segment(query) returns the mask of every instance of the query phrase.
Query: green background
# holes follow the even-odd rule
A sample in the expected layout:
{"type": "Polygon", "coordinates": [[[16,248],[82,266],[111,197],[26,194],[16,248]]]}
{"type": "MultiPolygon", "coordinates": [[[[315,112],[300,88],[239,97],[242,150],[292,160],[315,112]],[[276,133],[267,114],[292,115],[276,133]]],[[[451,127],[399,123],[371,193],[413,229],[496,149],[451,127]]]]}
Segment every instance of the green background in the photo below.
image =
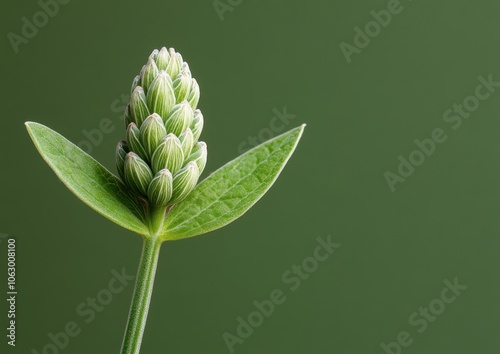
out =
{"type": "MultiPolygon", "coordinates": [[[[348,64],[339,47],[341,42],[353,44],[354,26],[364,27],[373,18],[369,11],[386,9],[388,1],[244,1],[219,17],[211,1],[70,1],[16,54],[6,36],[10,31],[20,34],[23,16],[31,18],[41,7],[34,1],[3,2],[0,13],[1,55],[1,175],[0,231],[17,238],[18,266],[18,315],[17,348],[8,347],[3,332],[0,353],[31,353],[49,343],[48,334],[62,331],[68,321],[76,321],[82,330],[61,353],[115,353],[119,351],[133,285],[128,285],[89,325],[75,311],[78,305],[107,287],[113,269],[134,274],[141,249],[141,238],[111,223],[78,201],[56,178],[37,153],[22,123],[27,120],[39,121],[76,142],[86,139],[82,131],[95,129],[105,117],[117,127],[93,147],[91,154],[114,172],[114,148],[124,134],[117,98],[128,92],[132,81],[152,49],[170,45],[182,53],[203,90],[200,106],[207,121],[202,138],[209,145],[209,161],[205,175],[237,156],[239,144],[270,126],[274,108],[296,115],[285,129],[308,123],[303,139],[278,182],[264,198],[241,219],[212,234],[163,245],[142,353],[229,353],[221,334],[228,332],[235,334],[238,316],[246,317],[254,310],[253,301],[267,299],[273,289],[283,289],[288,299],[242,344],[235,345],[235,353],[384,353],[379,344],[395,341],[400,331],[409,331],[414,342],[401,353],[498,353],[499,340],[500,202],[500,147],[499,132],[500,92],[493,93],[456,131],[442,117],[445,111],[474,93],[480,75],[500,80],[499,3],[490,1],[443,0],[402,1],[403,10],[348,64]],[[416,147],[413,140],[429,138],[433,129],[442,127],[449,138],[392,193],[384,177],[384,171],[397,172],[399,154],[407,158],[416,147]],[[280,280],[283,273],[313,254],[318,238],[329,235],[342,246],[293,292],[280,280]],[[469,286],[422,334],[409,324],[408,316],[440,296],[445,278],[469,286]]],[[[1,298],[5,297],[5,240],[1,240],[1,298]]],[[[6,327],[5,304],[2,300],[1,328],[6,327]]]]}

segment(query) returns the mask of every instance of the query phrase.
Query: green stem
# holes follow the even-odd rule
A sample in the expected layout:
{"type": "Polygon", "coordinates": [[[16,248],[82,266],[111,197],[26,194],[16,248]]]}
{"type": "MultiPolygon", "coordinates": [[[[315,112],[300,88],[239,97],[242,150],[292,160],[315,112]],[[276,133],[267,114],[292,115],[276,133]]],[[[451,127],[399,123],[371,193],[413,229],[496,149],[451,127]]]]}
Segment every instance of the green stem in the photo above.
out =
{"type": "Polygon", "coordinates": [[[134,292],[127,325],[121,351],[122,354],[137,354],[139,353],[147,318],[155,277],[161,243],[161,240],[157,237],[145,237],[134,292]]]}
{"type": "Polygon", "coordinates": [[[149,216],[149,226],[151,235],[157,235],[160,233],[165,221],[166,209],[165,207],[159,207],[151,206],[149,216]]]}

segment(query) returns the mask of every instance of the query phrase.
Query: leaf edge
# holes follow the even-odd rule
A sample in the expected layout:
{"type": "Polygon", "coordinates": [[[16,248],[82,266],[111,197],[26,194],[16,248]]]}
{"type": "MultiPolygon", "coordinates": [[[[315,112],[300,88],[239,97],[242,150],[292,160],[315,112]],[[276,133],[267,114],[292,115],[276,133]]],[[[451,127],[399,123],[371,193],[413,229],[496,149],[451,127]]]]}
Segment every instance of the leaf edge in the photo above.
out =
{"type": "Polygon", "coordinates": [[[125,204],[124,206],[130,211],[130,215],[136,218],[137,223],[145,227],[143,230],[130,226],[118,219],[114,219],[97,210],[87,201],[82,198],[76,193],[75,189],[64,181],[61,173],[54,168],[52,164],[48,160],[42,151],[39,143],[36,138],[31,126],[37,126],[48,129],[57,135],[58,135],[80,150],[100,167],[116,179],[119,184],[123,184],[119,179],[97,160],[66,138],[61,134],[45,125],[37,122],[27,121],[23,124],[25,125],[29,135],[39,154],[45,162],[56,175],[57,177],[70,192],[87,206],[102,216],[125,229],[138,234],[143,237],[149,236],[149,230],[146,224],[139,218],[125,204]]]}
{"type": "MultiPolygon", "coordinates": [[[[218,172],[229,164],[234,162],[249,153],[265,144],[278,139],[284,135],[289,134],[295,130],[299,130],[297,136],[293,145],[279,170],[274,177],[268,187],[261,196],[260,196],[237,216],[229,222],[218,226],[208,231],[187,236],[179,236],[168,239],[169,233],[167,228],[168,224],[168,215],[165,221],[165,230],[160,236],[163,241],[177,241],[207,234],[222,228],[230,224],[243,216],[247,212],[262,198],[263,198],[275,183],[279,177],[295,151],[301,139],[307,124],[304,123],[283,133],[256,146],[226,163],[208,176],[195,187],[197,188],[209,178],[213,175],[218,172]]],[[[181,222],[176,228],[182,224],[181,222]]],[[[194,189],[191,193],[195,191],[194,189]]]]}

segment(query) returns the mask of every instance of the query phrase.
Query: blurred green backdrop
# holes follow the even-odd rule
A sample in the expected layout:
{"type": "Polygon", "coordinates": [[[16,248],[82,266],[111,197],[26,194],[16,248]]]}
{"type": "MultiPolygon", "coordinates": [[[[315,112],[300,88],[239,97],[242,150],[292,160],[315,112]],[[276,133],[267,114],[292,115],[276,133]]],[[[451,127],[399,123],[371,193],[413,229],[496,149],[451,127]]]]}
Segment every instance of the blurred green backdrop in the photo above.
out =
{"type": "MultiPolygon", "coordinates": [[[[479,92],[488,99],[475,100],[478,77],[500,81],[499,3],[489,1],[431,0],[274,1],[60,1],[59,8],[48,9],[54,16],[35,15],[43,8],[34,0],[25,0],[1,4],[1,103],[2,111],[0,232],[16,237],[18,257],[18,316],[17,347],[10,348],[3,333],[0,353],[115,353],[119,351],[133,286],[130,282],[104,306],[91,310],[87,302],[107,288],[114,271],[135,274],[141,247],[141,238],[114,225],[78,201],[57,179],[34,149],[22,122],[29,120],[39,121],[78,143],[93,131],[96,142],[90,145],[91,154],[114,172],[114,148],[124,134],[121,118],[122,94],[127,94],[132,80],[154,47],[172,46],[182,53],[200,84],[206,125],[202,138],[209,146],[208,174],[239,154],[242,143],[255,136],[258,142],[278,133],[272,118],[285,110],[290,120],[280,130],[308,123],[302,142],[275,186],[253,209],[235,223],[211,234],[163,246],[142,353],[231,353],[222,335],[227,332],[237,336],[238,317],[247,318],[255,309],[254,301],[269,299],[272,289],[281,289],[287,298],[250,336],[232,347],[235,353],[428,353],[498,353],[500,245],[500,149],[499,132],[500,93],[494,85],[479,92]],[[319,237],[326,240],[328,235],[341,246],[292,292],[281,276],[313,255],[319,237]],[[410,169],[391,191],[384,173],[398,174],[399,156],[408,161],[417,140],[429,139],[435,128],[441,128],[448,138],[428,155],[412,154],[419,166],[410,169]],[[76,323],[80,331],[63,349],[51,350],[49,334],[58,335],[70,321],[76,323]],[[447,281],[455,282],[468,287],[447,304],[441,299],[447,281]],[[465,102],[468,110],[446,122],[442,116],[465,102]],[[23,18],[41,25],[22,40],[23,18]],[[95,133],[104,118],[115,128],[95,133]],[[340,44],[352,51],[347,61],[340,44]]],[[[6,239],[0,241],[1,263],[0,290],[5,295],[6,239]]],[[[0,324],[7,327],[6,304],[3,300],[0,324]]]]}

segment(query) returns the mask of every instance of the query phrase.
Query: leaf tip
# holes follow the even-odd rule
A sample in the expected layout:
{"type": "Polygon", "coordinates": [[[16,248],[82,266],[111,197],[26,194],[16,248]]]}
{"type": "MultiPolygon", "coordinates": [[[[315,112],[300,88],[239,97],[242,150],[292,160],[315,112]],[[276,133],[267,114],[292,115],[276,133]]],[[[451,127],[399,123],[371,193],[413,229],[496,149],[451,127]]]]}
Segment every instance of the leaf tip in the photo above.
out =
{"type": "Polygon", "coordinates": [[[33,132],[33,128],[36,123],[34,122],[28,121],[24,123],[29,135],[30,136],[33,141],[34,139],[33,132]]]}
{"type": "Polygon", "coordinates": [[[27,121],[24,123],[28,131],[31,132],[32,130],[35,126],[40,126],[42,125],[36,122],[28,121],[27,121]]]}
{"type": "Polygon", "coordinates": [[[307,125],[308,124],[304,123],[302,124],[296,128],[294,129],[298,130],[298,133],[297,144],[298,142],[302,137],[304,131],[307,125]]]}

